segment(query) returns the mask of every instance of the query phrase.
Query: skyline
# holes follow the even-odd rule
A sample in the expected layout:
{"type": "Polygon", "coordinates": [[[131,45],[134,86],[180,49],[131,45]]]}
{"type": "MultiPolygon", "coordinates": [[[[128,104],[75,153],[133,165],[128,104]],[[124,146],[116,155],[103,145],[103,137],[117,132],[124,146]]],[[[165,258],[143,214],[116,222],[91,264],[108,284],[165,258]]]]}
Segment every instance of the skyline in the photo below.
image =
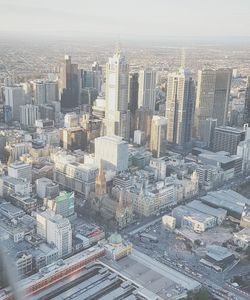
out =
{"type": "Polygon", "coordinates": [[[35,34],[39,36],[68,36],[75,37],[79,36],[127,38],[138,38],[188,37],[237,37],[250,36],[250,20],[248,17],[250,10],[250,3],[246,0],[241,0],[236,3],[233,1],[220,0],[220,1],[213,0],[207,3],[196,0],[192,0],[188,2],[181,0],[176,1],[166,0],[158,0],[155,2],[138,0],[135,4],[132,0],[128,0],[122,8],[118,1],[110,0],[100,3],[96,0],[90,1],[85,0],[83,1],[75,0],[71,1],[70,6],[65,0],[61,1],[55,0],[52,2],[47,0],[35,3],[31,0],[25,0],[21,2],[16,0],[2,0],[0,15],[0,32],[13,33],[21,33],[29,35],[35,34]]]}

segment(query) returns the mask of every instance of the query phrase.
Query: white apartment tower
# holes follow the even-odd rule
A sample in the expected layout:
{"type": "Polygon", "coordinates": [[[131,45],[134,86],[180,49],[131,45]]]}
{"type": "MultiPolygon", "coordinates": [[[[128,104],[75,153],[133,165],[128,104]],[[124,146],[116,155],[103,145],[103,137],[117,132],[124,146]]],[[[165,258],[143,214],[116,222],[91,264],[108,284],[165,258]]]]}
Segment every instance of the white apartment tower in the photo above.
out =
{"type": "Polygon", "coordinates": [[[155,110],[155,106],[156,90],[155,92],[156,86],[156,72],[153,70],[148,68],[139,72],[139,84],[138,101],[138,105],[139,109],[141,107],[146,108],[152,111],[153,113],[155,110]]]}
{"type": "Polygon", "coordinates": [[[110,58],[106,65],[106,86],[105,97],[106,101],[105,114],[105,119],[106,135],[116,135],[121,136],[127,139],[129,138],[129,124],[128,97],[129,71],[129,66],[126,60],[124,55],[118,50],[114,55],[114,56],[110,58]]]}
{"type": "Polygon", "coordinates": [[[46,239],[47,243],[54,243],[58,250],[59,257],[64,257],[72,252],[72,230],[70,221],[66,218],[65,218],[60,215],[56,214],[50,210],[45,211],[37,214],[36,218],[37,224],[37,234],[46,239]]]}

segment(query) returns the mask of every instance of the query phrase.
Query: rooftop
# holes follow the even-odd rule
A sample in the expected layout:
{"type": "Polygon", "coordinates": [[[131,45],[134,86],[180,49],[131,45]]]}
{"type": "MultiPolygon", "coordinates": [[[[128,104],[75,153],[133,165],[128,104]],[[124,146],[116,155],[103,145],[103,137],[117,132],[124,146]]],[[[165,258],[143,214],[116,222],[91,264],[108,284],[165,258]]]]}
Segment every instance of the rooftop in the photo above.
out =
{"type": "Polygon", "coordinates": [[[123,137],[117,136],[101,136],[103,137],[99,137],[95,139],[96,141],[103,140],[108,141],[115,144],[127,144],[127,142],[123,140],[123,137]]]}
{"type": "Polygon", "coordinates": [[[217,217],[220,217],[222,215],[226,215],[227,211],[225,209],[219,208],[214,208],[210,206],[205,204],[198,200],[193,200],[193,201],[187,204],[187,206],[191,208],[201,212],[204,213],[217,217]]]}
{"type": "Polygon", "coordinates": [[[206,255],[213,259],[217,261],[221,261],[233,255],[231,251],[230,251],[226,248],[221,246],[215,245],[209,245],[207,248],[207,250],[206,255]]]}
{"type": "Polygon", "coordinates": [[[240,134],[245,131],[244,130],[243,128],[238,128],[227,126],[219,126],[215,128],[215,130],[220,131],[225,131],[231,133],[236,133],[240,134]]]}

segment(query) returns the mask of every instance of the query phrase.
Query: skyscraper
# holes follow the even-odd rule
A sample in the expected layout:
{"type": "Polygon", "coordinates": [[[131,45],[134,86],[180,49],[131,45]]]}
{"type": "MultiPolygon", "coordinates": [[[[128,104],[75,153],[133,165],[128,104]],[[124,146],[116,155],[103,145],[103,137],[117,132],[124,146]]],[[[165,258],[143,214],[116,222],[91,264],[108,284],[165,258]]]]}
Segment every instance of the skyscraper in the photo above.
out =
{"type": "Polygon", "coordinates": [[[136,111],[138,107],[138,92],[139,84],[138,80],[139,78],[139,74],[136,72],[131,72],[129,75],[129,107],[131,114],[135,114],[136,111]]]}
{"type": "Polygon", "coordinates": [[[175,146],[179,146],[181,148],[185,148],[189,146],[191,139],[191,134],[193,115],[194,110],[195,92],[195,84],[193,79],[190,73],[187,70],[181,69],[176,73],[169,74],[168,79],[166,106],[167,128],[167,141],[175,146]]]}
{"type": "Polygon", "coordinates": [[[129,124],[128,97],[129,71],[129,66],[124,55],[118,50],[113,57],[111,57],[106,65],[106,87],[105,96],[106,102],[105,115],[105,119],[106,135],[116,135],[121,136],[127,139],[129,138],[129,124]]]}
{"type": "Polygon", "coordinates": [[[245,100],[245,118],[244,118],[246,123],[249,125],[250,125],[250,76],[248,76],[247,79],[246,87],[245,100]]]}
{"type": "Polygon", "coordinates": [[[139,75],[136,71],[136,73],[130,73],[129,76],[129,108],[131,116],[130,119],[130,137],[133,138],[136,124],[136,111],[138,108],[138,89],[139,85],[138,80],[139,75]]]}
{"type": "Polygon", "coordinates": [[[12,112],[12,120],[17,121],[21,120],[20,119],[20,112],[19,108],[21,105],[25,105],[27,102],[26,95],[25,97],[25,92],[22,86],[16,85],[15,86],[5,87],[4,89],[5,101],[5,105],[10,107],[12,112]]]}
{"type": "Polygon", "coordinates": [[[46,103],[50,103],[55,101],[59,101],[59,96],[58,81],[51,81],[47,80],[46,82],[45,80],[45,89],[46,103]]]}
{"type": "Polygon", "coordinates": [[[34,103],[37,105],[45,104],[46,103],[46,99],[45,84],[42,80],[35,80],[34,83],[34,103]]]}
{"type": "Polygon", "coordinates": [[[206,119],[209,118],[217,119],[217,125],[220,126],[226,124],[227,115],[231,84],[232,70],[230,69],[220,69],[216,70],[210,69],[206,69],[198,71],[198,78],[196,99],[195,116],[195,120],[196,134],[198,138],[201,138],[202,127],[206,119]]]}
{"type": "Polygon", "coordinates": [[[71,109],[77,107],[79,102],[79,95],[80,91],[79,86],[80,81],[79,76],[78,65],[76,64],[72,64],[71,61],[71,57],[67,55],[66,54],[65,59],[65,60],[60,70],[60,86],[61,102],[61,106],[62,110],[66,111],[71,109]]]}
{"type": "Polygon", "coordinates": [[[152,121],[151,129],[150,142],[150,150],[152,153],[154,157],[160,157],[160,155],[163,151],[164,142],[166,141],[166,140],[167,121],[165,117],[155,116],[153,116],[152,121]]]}
{"type": "Polygon", "coordinates": [[[215,129],[217,126],[217,119],[209,118],[208,117],[205,121],[201,120],[199,131],[200,129],[200,134],[199,138],[205,143],[206,147],[210,148],[212,144],[214,136],[215,129]]]}
{"type": "Polygon", "coordinates": [[[39,118],[39,110],[38,106],[29,104],[27,104],[19,107],[20,111],[20,124],[26,128],[33,127],[35,127],[35,123],[39,118]]]}
{"type": "Polygon", "coordinates": [[[147,68],[149,69],[141,70],[139,73],[139,87],[138,102],[138,106],[140,107],[149,108],[153,113],[155,109],[155,105],[156,91],[155,92],[156,85],[156,72],[151,69],[147,68]]]}
{"type": "Polygon", "coordinates": [[[225,125],[227,119],[228,105],[230,94],[232,75],[232,70],[227,68],[225,69],[220,69],[216,70],[216,74],[215,91],[213,109],[213,113],[212,117],[218,120],[217,121],[218,126],[225,125]]]}
{"type": "Polygon", "coordinates": [[[215,91],[216,71],[211,69],[206,69],[202,70],[199,70],[198,72],[197,91],[196,95],[195,116],[195,120],[196,136],[200,138],[201,138],[202,132],[202,127],[204,123],[207,118],[211,118],[213,114],[213,108],[215,91]]]}

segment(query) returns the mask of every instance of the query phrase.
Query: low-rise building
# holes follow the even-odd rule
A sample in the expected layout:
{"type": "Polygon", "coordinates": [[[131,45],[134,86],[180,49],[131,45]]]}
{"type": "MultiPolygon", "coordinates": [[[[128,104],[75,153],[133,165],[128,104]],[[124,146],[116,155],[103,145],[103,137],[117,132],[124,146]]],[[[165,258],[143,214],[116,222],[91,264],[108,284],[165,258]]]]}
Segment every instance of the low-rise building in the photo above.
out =
{"type": "Polygon", "coordinates": [[[239,247],[243,249],[247,249],[250,245],[250,228],[245,228],[240,231],[235,233],[233,233],[233,240],[235,244],[239,247]]]}
{"type": "Polygon", "coordinates": [[[238,193],[232,190],[222,190],[218,191],[210,192],[208,194],[200,198],[201,201],[206,204],[213,207],[217,208],[219,207],[224,209],[227,210],[227,214],[235,218],[240,220],[243,212],[246,205],[250,205],[250,200],[238,193]]]}
{"type": "Polygon", "coordinates": [[[176,226],[180,228],[183,227],[188,228],[198,233],[204,232],[204,231],[217,225],[217,221],[215,217],[198,211],[193,209],[186,206],[179,206],[175,208],[174,208],[172,212],[172,216],[176,219],[176,226]]]}
{"type": "Polygon", "coordinates": [[[173,217],[169,215],[164,215],[162,218],[162,224],[166,230],[167,229],[174,230],[176,225],[176,219],[173,217]]]}
{"type": "Polygon", "coordinates": [[[186,205],[186,206],[198,211],[202,213],[210,215],[215,217],[217,221],[217,225],[221,225],[225,219],[226,218],[227,212],[225,209],[219,208],[214,208],[205,204],[204,205],[201,201],[195,200],[186,205]]]}
{"type": "Polygon", "coordinates": [[[207,248],[207,250],[205,258],[201,260],[202,263],[216,270],[217,271],[221,271],[224,269],[234,261],[235,257],[233,253],[229,250],[227,248],[216,245],[209,245],[207,248]]]}
{"type": "Polygon", "coordinates": [[[101,246],[103,246],[105,250],[106,254],[106,256],[113,259],[114,260],[118,260],[128,255],[132,252],[132,243],[125,241],[122,238],[120,234],[114,233],[109,237],[107,241],[103,242],[100,242],[101,246]]]}

